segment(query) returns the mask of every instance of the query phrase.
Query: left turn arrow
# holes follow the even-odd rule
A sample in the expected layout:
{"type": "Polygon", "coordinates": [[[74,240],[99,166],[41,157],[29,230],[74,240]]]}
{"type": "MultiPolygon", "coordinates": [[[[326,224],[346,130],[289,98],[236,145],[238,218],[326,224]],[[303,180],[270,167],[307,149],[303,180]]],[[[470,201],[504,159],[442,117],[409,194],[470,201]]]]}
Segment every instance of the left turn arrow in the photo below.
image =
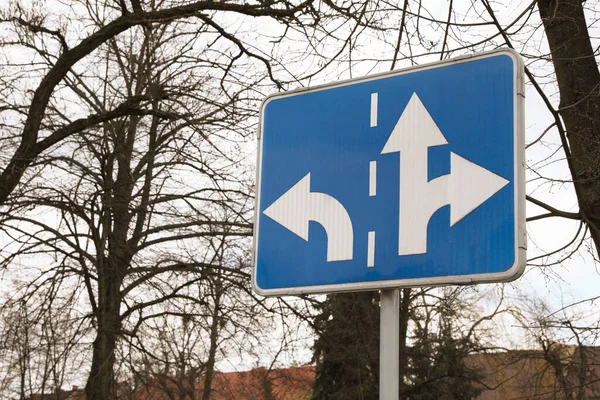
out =
{"type": "Polygon", "coordinates": [[[267,208],[263,213],[306,241],[309,239],[309,221],[315,221],[324,227],[327,237],[327,262],[336,261],[352,260],[353,254],[353,229],[350,217],[344,206],[336,198],[324,193],[310,191],[310,172],[299,181],[267,208]]]}

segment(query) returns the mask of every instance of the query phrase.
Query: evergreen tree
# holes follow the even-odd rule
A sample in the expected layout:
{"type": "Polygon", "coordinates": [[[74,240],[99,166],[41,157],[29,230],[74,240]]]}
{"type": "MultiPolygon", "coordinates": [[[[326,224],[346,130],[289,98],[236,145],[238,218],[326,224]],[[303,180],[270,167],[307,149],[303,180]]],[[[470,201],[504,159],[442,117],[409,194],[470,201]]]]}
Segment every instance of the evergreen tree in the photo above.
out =
{"type": "MultiPolygon", "coordinates": [[[[423,323],[416,323],[415,328],[408,371],[410,384],[400,397],[412,400],[463,400],[474,399],[481,393],[482,389],[472,385],[482,377],[476,370],[469,368],[466,362],[467,356],[474,351],[476,344],[469,339],[460,335],[454,324],[460,305],[456,303],[455,297],[441,299],[439,306],[439,314],[433,323],[429,318],[423,323]],[[437,325],[438,330],[432,333],[431,328],[437,325]]],[[[416,315],[416,319],[423,317],[416,315]]]]}
{"type": "Polygon", "coordinates": [[[329,295],[320,308],[321,313],[317,318],[315,323],[319,336],[315,343],[313,360],[316,364],[316,377],[312,400],[377,400],[379,396],[379,292],[359,292],[329,295]]]}
{"type": "MultiPolygon", "coordinates": [[[[482,390],[473,384],[480,379],[479,373],[467,366],[466,357],[477,349],[475,342],[462,335],[455,322],[466,307],[461,300],[461,290],[452,291],[440,297],[434,295],[435,303],[428,303],[427,296],[431,289],[424,289],[420,291],[405,289],[402,293],[400,317],[405,326],[410,321],[412,336],[406,342],[401,323],[400,341],[405,344],[400,349],[400,398],[412,400],[466,400],[476,398],[482,390]]],[[[314,322],[319,336],[315,343],[313,360],[316,364],[316,377],[312,400],[367,400],[379,398],[379,332],[380,296],[378,292],[331,294],[320,307],[320,314],[314,322]]]]}

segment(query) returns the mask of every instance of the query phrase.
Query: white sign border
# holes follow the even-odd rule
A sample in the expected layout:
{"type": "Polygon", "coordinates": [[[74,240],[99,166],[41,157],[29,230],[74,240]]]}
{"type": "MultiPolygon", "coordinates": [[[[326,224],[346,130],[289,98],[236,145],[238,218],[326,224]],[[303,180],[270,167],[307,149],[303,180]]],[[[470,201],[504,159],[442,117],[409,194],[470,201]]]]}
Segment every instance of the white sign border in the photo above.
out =
{"type": "Polygon", "coordinates": [[[523,274],[526,264],[525,192],[525,121],[524,117],[525,85],[524,65],[521,56],[514,49],[502,49],[475,54],[367,76],[340,81],[308,88],[303,88],[282,93],[277,93],[267,96],[261,104],[258,129],[257,161],[252,263],[252,288],[258,294],[264,296],[279,296],[309,294],[324,294],[338,292],[350,292],[410,287],[459,285],[508,282],[518,278],[523,274]],[[260,200],[260,190],[262,163],[262,136],[264,109],[271,100],[338,87],[374,80],[386,77],[402,75],[459,63],[498,56],[507,55],[513,60],[514,72],[514,151],[515,166],[514,170],[515,240],[515,260],[511,268],[503,272],[460,275],[373,281],[267,289],[260,288],[256,280],[260,200]]]}

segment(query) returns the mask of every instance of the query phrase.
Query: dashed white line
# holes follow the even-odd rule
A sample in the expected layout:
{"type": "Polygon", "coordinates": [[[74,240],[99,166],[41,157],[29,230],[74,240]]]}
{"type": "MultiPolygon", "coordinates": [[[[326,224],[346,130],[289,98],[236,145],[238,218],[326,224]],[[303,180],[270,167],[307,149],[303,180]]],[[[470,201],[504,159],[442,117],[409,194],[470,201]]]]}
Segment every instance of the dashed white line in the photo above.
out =
{"type": "MultiPolygon", "coordinates": [[[[375,231],[368,231],[367,267],[374,267],[375,259],[375,231]]],[[[378,122],[377,120],[378,114],[378,93],[372,93],[371,96],[370,121],[370,127],[376,127],[378,122]]],[[[370,161],[369,168],[369,196],[376,196],[376,161],[370,161]]]]}
{"type": "Polygon", "coordinates": [[[370,161],[369,168],[369,196],[375,196],[376,194],[376,184],[377,168],[376,161],[370,161]]]}
{"type": "Polygon", "coordinates": [[[374,267],[375,255],[375,231],[369,231],[368,234],[368,244],[367,263],[367,267],[374,267]]]}
{"type": "Polygon", "coordinates": [[[376,127],[377,125],[377,121],[378,97],[378,93],[372,93],[371,95],[371,99],[370,120],[370,127],[376,127]]]}

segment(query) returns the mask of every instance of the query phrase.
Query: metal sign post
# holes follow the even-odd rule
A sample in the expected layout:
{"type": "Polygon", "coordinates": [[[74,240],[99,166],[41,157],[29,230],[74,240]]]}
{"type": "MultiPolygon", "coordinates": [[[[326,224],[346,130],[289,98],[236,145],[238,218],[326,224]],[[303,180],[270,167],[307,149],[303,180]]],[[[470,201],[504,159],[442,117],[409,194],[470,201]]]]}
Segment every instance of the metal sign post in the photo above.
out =
{"type": "Polygon", "coordinates": [[[380,318],[380,381],[379,396],[380,400],[399,400],[399,350],[399,307],[400,289],[387,289],[381,291],[380,318]]]}

